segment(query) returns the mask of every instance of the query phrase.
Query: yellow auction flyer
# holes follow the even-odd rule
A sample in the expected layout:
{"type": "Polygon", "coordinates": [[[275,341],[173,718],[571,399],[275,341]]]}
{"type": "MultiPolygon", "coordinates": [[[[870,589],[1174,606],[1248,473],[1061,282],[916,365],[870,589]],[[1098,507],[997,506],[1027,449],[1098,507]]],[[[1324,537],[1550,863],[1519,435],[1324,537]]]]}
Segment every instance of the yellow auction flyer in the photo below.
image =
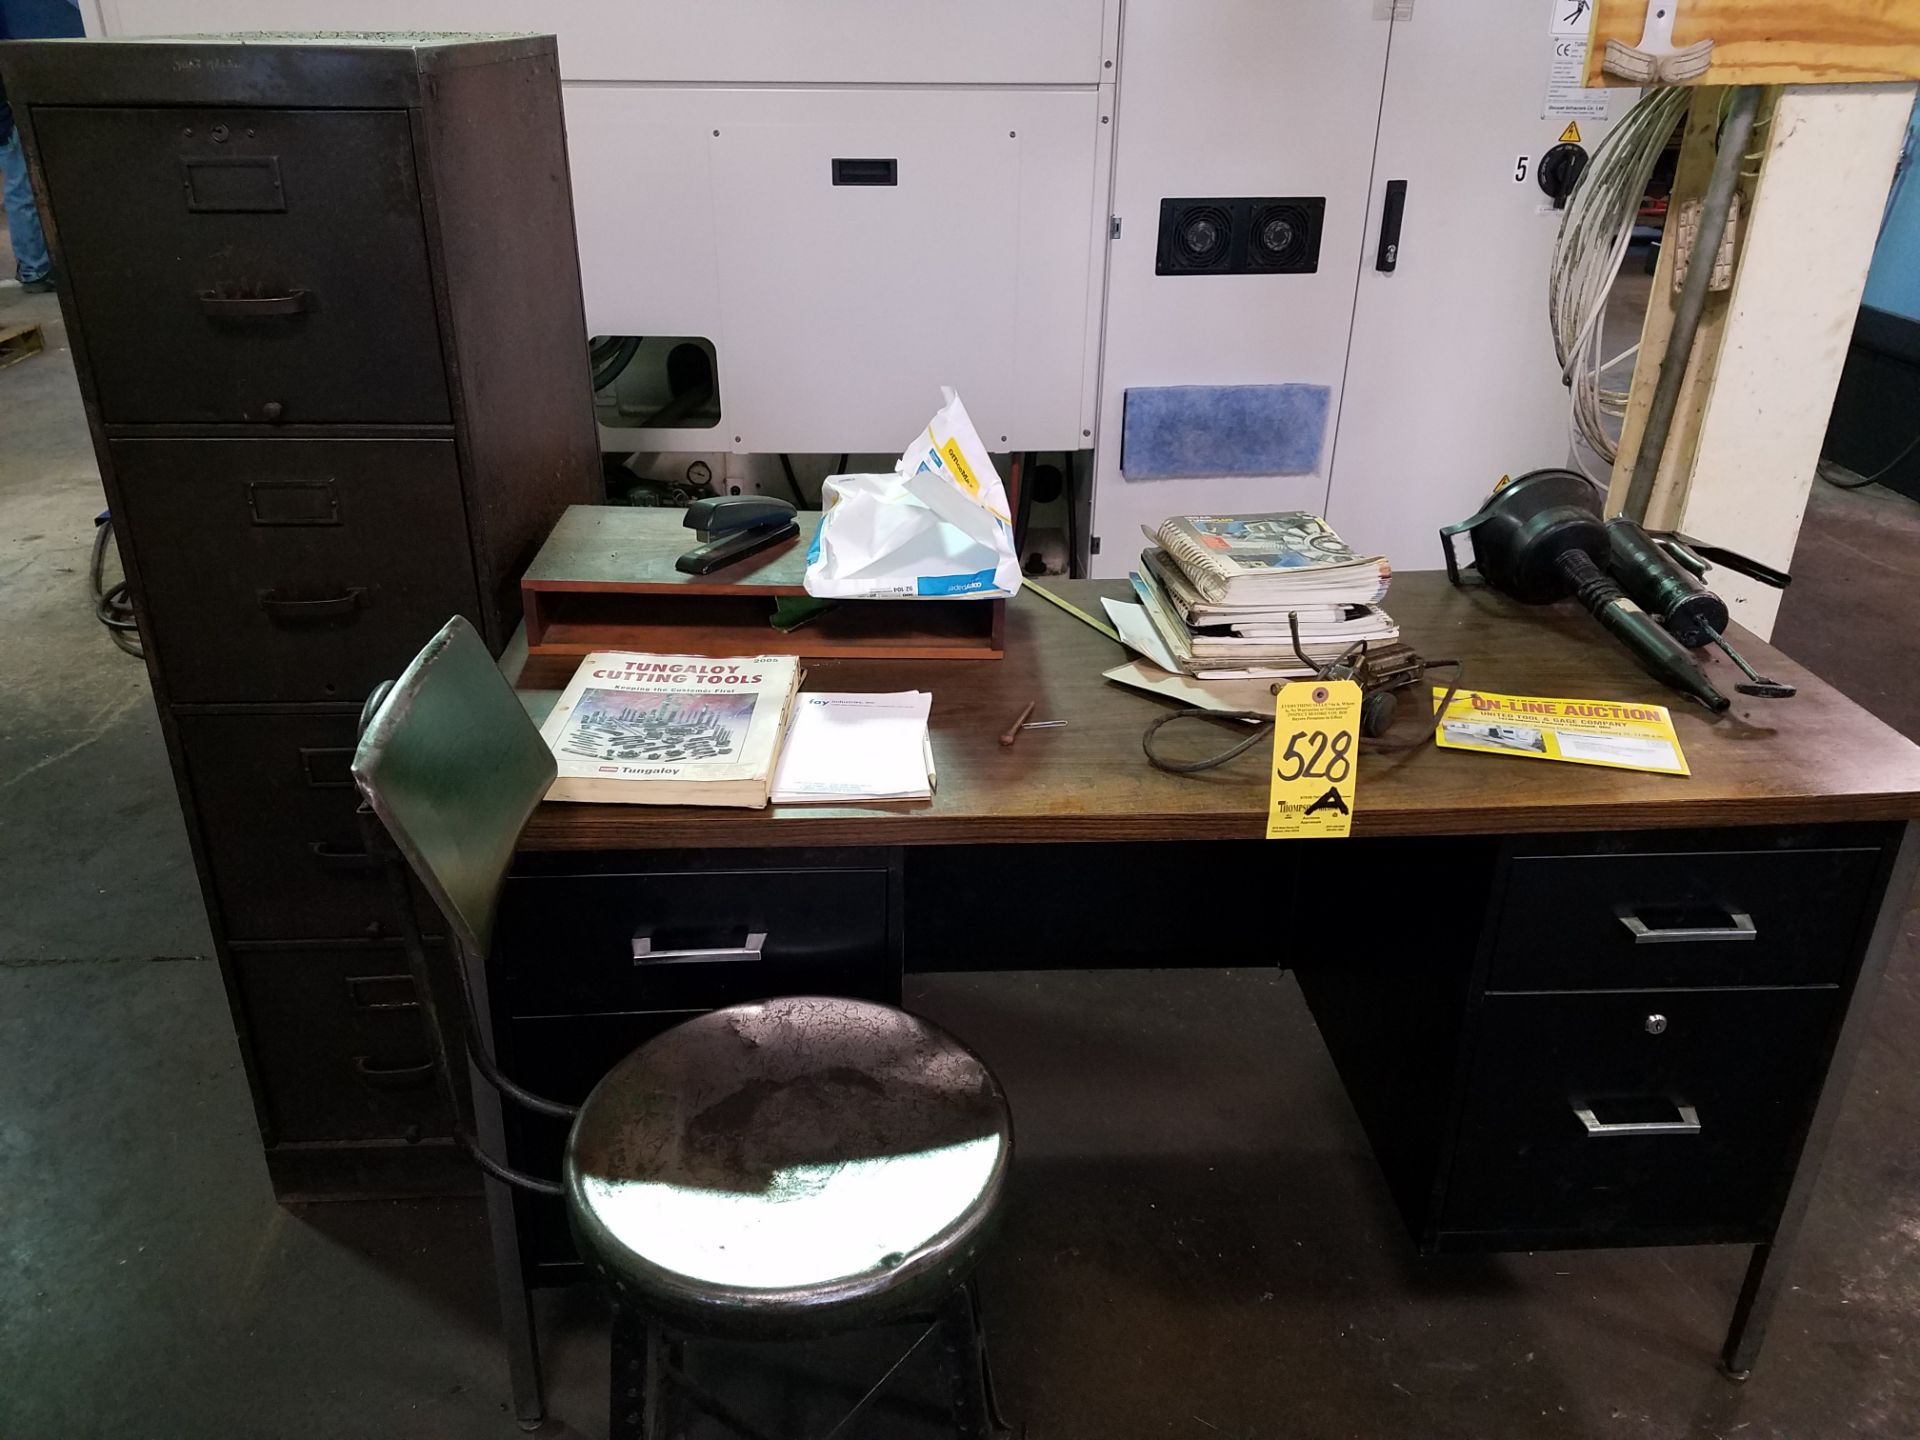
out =
{"type": "MultiPolygon", "coordinates": [[[[1495,695],[1463,689],[1457,692],[1435,732],[1436,745],[1445,748],[1685,776],[1690,774],[1666,707],[1643,703],[1495,695]]],[[[1437,706],[1445,701],[1446,689],[1435,687],[1432,701],[1437,706]]]]}

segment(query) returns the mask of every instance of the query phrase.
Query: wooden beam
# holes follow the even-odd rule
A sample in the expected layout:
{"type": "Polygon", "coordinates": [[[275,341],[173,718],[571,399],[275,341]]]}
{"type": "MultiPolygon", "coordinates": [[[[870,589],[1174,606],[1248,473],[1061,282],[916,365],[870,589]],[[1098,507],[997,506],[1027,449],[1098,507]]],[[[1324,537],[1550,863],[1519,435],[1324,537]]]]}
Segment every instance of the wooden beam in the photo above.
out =
{"type": "MultiPolygon", "coordinates": [[[[1703,398],[1690,477],[1663,513],[1687,533],[1784,569],[1790,566],[1879,228],[1885,200],[1913,104],[1914,85],[1794,87],[1781,93],[1766,131],[1758,181],[1721,330],[1719,354],[1703,398]]],[[[1716,570],[1712,580],[1740,623],[1764,636],[1771,632],[1780,594],[1729,572],[1716,570]]]]}
{"type": "MultiPolygon", "coordinates": [[[[1709,38],[1715,42],[1710,69],[1696,83],[1704,85],[1866,83],[1920,79],[1920,5],[1911,0],[1663,0],[1676,8],[1672,43],[1679,48],[1709,38]]],[[[1628,84],[1602,71],[1605,46],[1610,39],[1636,46],[1647,20],[1647,0],[1595,0],[1586,76],[1588,86],[1628,84]]]]}

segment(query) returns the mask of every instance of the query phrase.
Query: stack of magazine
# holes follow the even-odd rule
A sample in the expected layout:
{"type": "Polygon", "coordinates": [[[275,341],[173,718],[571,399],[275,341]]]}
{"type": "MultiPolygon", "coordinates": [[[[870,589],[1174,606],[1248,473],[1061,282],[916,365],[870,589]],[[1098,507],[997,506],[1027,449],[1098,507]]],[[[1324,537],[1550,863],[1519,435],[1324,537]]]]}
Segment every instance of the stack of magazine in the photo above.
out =
{"type": "Polygon", "coordinates": [[[1319,517],[1299,511],[1259,515],[1174,517],[1152,532],[1132,582],[1147,616],[1181,672],[1198,679],[1305,678],[1358,643],[1382,644],[1398,640],[1399,628],[1380,606],[1392,574],[1385,558],[1358,555],[1319,517]]]}

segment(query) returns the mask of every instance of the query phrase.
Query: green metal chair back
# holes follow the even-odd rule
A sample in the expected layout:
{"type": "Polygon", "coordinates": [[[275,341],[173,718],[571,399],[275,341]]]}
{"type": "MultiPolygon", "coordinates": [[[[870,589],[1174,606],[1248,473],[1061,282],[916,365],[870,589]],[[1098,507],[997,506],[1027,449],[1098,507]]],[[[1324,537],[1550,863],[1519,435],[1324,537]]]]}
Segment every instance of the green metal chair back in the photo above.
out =
{"type": "Polygon", "coordinates": [[[477,956],[488,952],[499,895],[521,831],[551,784],[557,769],[550,751],[471,623],[455,616],[431,639],[384,695],[375,694],[351,768],[358,787],[464,947],[477,956]]]}

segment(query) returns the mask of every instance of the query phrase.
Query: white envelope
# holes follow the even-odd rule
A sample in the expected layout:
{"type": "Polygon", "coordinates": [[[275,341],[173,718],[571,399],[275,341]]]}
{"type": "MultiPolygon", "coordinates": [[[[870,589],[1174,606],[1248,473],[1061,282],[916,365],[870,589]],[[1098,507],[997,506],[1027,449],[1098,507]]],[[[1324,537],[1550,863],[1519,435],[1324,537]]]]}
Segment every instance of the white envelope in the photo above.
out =
{"type": "Polygon", "coordinates": [[[958,395],[943,387],[944,406],[898,460],[894,474],[833,476],[823,486],[823,516],[809,553],[804,585],[810,595],[827,598],[924,599],[994,599],[1016,594],[1022,579],[1005,489],[958,395]]]}

